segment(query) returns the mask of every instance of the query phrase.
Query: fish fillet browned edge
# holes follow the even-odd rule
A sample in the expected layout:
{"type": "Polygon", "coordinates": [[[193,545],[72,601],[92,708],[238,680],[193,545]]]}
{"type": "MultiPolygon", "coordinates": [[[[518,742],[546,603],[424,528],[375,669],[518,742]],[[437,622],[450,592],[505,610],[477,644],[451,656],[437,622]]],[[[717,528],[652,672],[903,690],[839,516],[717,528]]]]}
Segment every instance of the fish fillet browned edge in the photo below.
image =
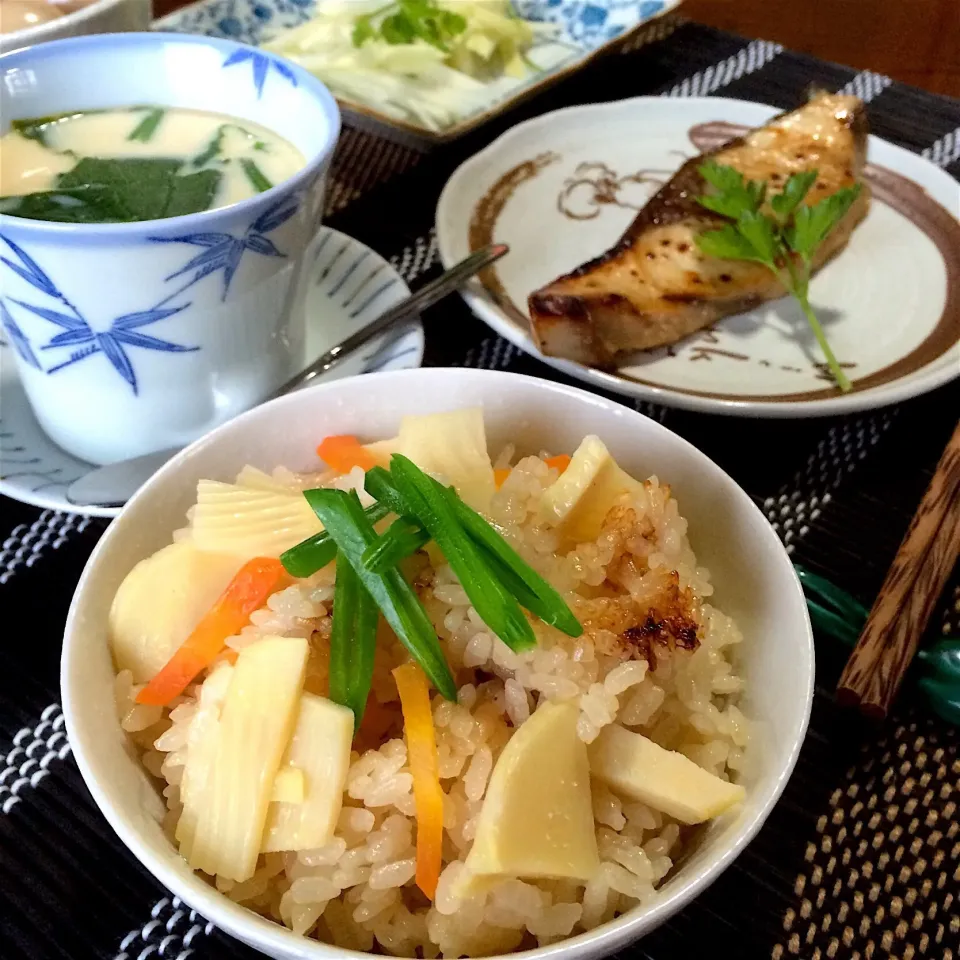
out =
{"type": "MultiPolygon", "coordinates": [[[[817,169],[818,179],[805,202],[814,203],[861,180],[866,159],[867,125],[863,102],[851,95],[817,93],[801,108],[777,116],[766,125],[686,162],[643,208],[614,248],[532,293],[528,300],[532,333],[542,353],[602,368],[613,368],[629,353],[672,344],[728,315],[743,312],[787,292],[777,278],[762,264],[707,257],[696,247],[697,234],[725,223],[725,219],[701,206],[696,198],[708,190],[699,168],[707,157],[736,168],[748,179],[768,181],[770,192],[777,192],[792,174],[817,169]]],[[[853,207],[817,251],[812,267],[816,270],[842,249],[869,207],[869,191],[864,189],[853,207]]]]}

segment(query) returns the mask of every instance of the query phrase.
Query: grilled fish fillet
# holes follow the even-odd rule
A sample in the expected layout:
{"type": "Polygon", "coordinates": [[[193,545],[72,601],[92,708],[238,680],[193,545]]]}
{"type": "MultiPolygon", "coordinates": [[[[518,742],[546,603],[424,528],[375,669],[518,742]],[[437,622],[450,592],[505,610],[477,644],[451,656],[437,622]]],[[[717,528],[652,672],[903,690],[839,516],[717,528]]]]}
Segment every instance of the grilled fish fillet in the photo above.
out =
{"type": "MultiPolygon", "coordinates": [[[[620,354],[671,344],[725,316],[749,310],[761,302],[783,296],[787,292],[775,276],[758,263],[710,258],[699,252],[695,242],[696,234],[723,224],[724,219],[699,205],[695,198],[708,190],[698,169],[707,157],[737,169],[748,179],[768,181],[772,193],[792,174],[817,168],[818,178],[806,201],[812,203],[861,180],[865,163],[867,128],[862,102],[853,96],[819,93],[800,109],[777,116],[770,123],[684,164],[645,206],[613,249],[529,295],[532,331],[543,353],[598,367],[614,367],[620,354]]],[[[816,253],[814,268],[821,266],[845,245],[855,227],[868,211],[869,195],[865,188],[857,201],[816,253]]]]}

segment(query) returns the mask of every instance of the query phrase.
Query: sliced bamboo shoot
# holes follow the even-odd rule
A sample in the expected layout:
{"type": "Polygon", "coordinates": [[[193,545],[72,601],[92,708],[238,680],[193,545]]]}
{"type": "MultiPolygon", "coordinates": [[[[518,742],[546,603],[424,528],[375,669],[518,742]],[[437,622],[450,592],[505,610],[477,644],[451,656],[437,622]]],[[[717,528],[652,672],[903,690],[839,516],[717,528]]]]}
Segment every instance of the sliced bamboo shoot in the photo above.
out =
{"type": "Polygon", "coordinates": [[[240,882],[253,876],[261,846],[274,780],[294,728],[307,659],[308,642],[300,638],[267,637],[243,649],[239,654],[221,711],[214,760],[202,799],[196,798],[199,809],[194,840],[188,861],[192,868],[240,882]]]}
{"type": "Polygon", "coordinates": [[[487,449],[482,408],[477,407],[421,416],[407,416],[402,419],[395,449],[411,460],[426,472],[454,486],[461,498],[477,511],[486,511],[495,490],[494,475],[487,449]]]}
{"type": "Polygon", "coordinates": [[[561,528],[564,534],[579,542],[593,541],[598,536],[604,519],[612,506],[623,493],[639,493],[643,485],[620,468],[600,439],[590,434],[581,443],[564,473],[541,494],[540,513],[544,519],[561,528]]]}
{"type": "Polygon", "coordinates": [[[280,767],[275,778],[270,802],[296,805],[302,803],[305,797],[305,779],[303,770],[291,765],[280,767]]]}
{"type": "Polygon", "coordinates": [[[459,886],[461,896],[477,891],[491,878],[569,878],[586,882],[599,866],[586,746],[577,734],[578,708],[575,702],[543,703],[507,743],[494,768],[479,816],[474,843],[465,861],[467,870],[459,886]]]}
{"type": "Polygon", "coordinates": [[[179,793],[182,809],[176,828],[176,837],[181,855],[189,862],[191,858],[198,820],[208,796],[207,790],[218,748],[221,710],[229,689],[234,667],[222,662],[212,670],[202,684],[197,709],[190,721],[186,750],[186,762],[179,787],[179,793]]]}
{"type": "Polygon", "coordinates": [[[191,540],[200,550],[239,556],[247,559],[257,556],[276,557],[289,548],[322,530],[322,526],[301,493],[272,491],[201,479],[197,489],[197,502],[192,519],[191,540]]]}
{"type": "Polygon", "coordinates": [[[742,786],[725,781],[705,770],[681,753],[665,749],[642,735],[628,730],[617,723],[605,727],[589,748],[591,772],[626,797],[639,801],[686,824],[699,823],[717,816],[744,799],[745,792],[742,786]]]}
{"type": "Polygon", "coordinates": [[[292,486],[255,467],[247,465],[241,471],[237,478],[236,482],[239,486],[258,490],[289,495],[299,492],[292,486]]]}
{"type": "Polygon", "coordinates": [[[147,682],[162,668],[225,589],[243,562],[234,555],[201,552],[193,542],[185,541],[168,545],[139,563],[127,574],[115,596],[109,616],[109,628],[114,657],[118,668],[131,670],[135,684],[147,682]]]}
{"type": "Polygon", "coordinates": [[[300,769],[304,777],[305,794],[301,803],[273,803],[270,808],[262,846],[263,852],[311,849],[325,845],[332,837],[340,813],[354,730],[354,718],[351,710],[321,697],[304,692],[301,698],[297,723],[278,777],[291,769],[300,769]]]}

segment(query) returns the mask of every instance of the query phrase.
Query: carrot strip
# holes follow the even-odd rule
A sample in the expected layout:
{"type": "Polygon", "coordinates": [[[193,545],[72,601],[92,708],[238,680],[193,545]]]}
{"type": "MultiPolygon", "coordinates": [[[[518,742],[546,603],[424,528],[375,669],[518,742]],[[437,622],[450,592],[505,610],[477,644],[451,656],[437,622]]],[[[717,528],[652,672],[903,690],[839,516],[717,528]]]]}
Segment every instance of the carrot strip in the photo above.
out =
{"type": "Polygon", "coordinates": [[[561,473],[565,472],[571,461],[571,456],[566,454],[562,454],[546,458],[545,462],[548,467],[555,468],[561,473]]]}
{"type": "Polygon", "coordinates": [[[409,763],[413,779],[417,825],[416,852],[416,882],[421,891],[432,901],[435,895],[442,864],[443,816],[443,793],[439,778],[436,736],[431,709],[428,680],[420,667],[413,662],[397,667],[393,672],[400,696],[409,763]]]}
{"type": "Polygon", "coordinates": [[[164,666],[136,696],[138,703],[164,706],[178,696],[201,671],[208,667],[222,650],[227,639],[237,634],[247,623],[252,612],[260,607],[275,588],[284,574],[284,568],[278,559],[260,557],[249,561],[238,572],[222,594],[164,666]]]}
{"type": "Polygon", "coordinates": [[[512,468],[506,468],[502,469],[494,469],[494,480],[496,489],[500,489],[507,478],[512,471],[512,468]]]}
{"type": "Polygon", "coordinates": [[[326,437],[317,448],[317,453],[331,468],[339,473],[349,473],[354,467],[359,466],[365,471],[377,465],[377,460],[358,440],[354,435],[336,435],[326,437]]]}

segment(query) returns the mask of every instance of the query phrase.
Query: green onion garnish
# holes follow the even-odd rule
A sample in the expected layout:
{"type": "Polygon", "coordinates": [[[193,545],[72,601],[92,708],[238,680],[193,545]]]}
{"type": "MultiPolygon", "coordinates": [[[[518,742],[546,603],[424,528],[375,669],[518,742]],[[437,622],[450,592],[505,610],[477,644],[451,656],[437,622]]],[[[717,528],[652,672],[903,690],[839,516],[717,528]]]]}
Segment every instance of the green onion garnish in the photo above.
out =
{"type": "MultiPolygon", "coordinates": [[[[289,549],[280,555],[281,562],[289,574],[297,578],[307,578],[331,562],[337,556],[337,546],[328,533],[324,530],[289,549]]],[[[386,517],[390,511],[388,507],[381,503],[375,503],[366,509],[365,514],[371,525],[386,517]]]]}
{"type": "Polygon", "coordinates": [[[391,511],[399,516],[409,513],[409,507],[397,490],[389,471],[379,466],[368,469],[365,475],[364,487],[367,493],[379,502],[387,505],[391,511]]]}
{"type": "Polygon", "coordinates": [[[406,457],[395,453],[391,460],[391,477],[404,502],[410,505],[410,512],[428,532],[441,550],[480,617],[502,641],[515,652],[536,647],[536,639],[531,626],[516,600],[495,576],[474,541],[467,535],[459,521],[453,505],[452,495],[428,476],[406,457]]]}
{"type": "Polygon", "coordinates": [[[499,532],[480,515],[458,497],[451,496],[458,519],[470,537],[477,543],[494,573],[520,604],[544,622],[555,627],[571,637],[579,637],[583,632],[582,625],[556,590],[519,556],[499,532]]]}
{"type": "MultiPolygon", "coordinates": [[[[396,568],[375,572],[367,569],[362,560],[365,551],[377,542],[377,535],[356,494],[333,489],[306,490],[304,495],[336,545],[338,562],[342,570],[343,560],[350,565],[383,614],[387,622],[439,692],[449,700],[457,700],[457,687],[442,652],[434,628],[413,589],[396,568]]],[[[334,622],[338,614],[335,601],[334,622]]]]}
{"type": "Polygon", "coordinates": [[[241,166],[248,180],[255,189],[259,192],[265,192],[273,187],[273,183],[264,175],[255,161],[249,158],[242,158],[240,161],[241,166]]]}
{"type": "MultiPolygon", "coordinates": [[[[472,540],[477,544],[494,574],[521,605],[542,620],[572,637],[580,636],[584,629],[560,595],[551,585],[523,560],[495,528],[449,489],[450,498],[458,520],[472,540]]],[[[409,512],[409,506],[400,496],[393,483],[390,473],[382,468],[376,467],[367,472],[365,483],[366,490],[379,501],[390,503],[392,511],[398,513],[409,512]]],[[[447,489],[434,480],[433,485],[439,490],[447,489]]]]}
{"type": "Polygon", "coordinates": [[[366,550],[362,558],[365,566],[372,571],[379,572],[389,567],[396,566],[404,559],[421,549],[430,540],[430,536],[418,522],[408,517],[399,517],[377,541],[374,545],[366,550]]]}
{"type": "Polygon", "coordinates": [[[127,141],[132,141],[149,142],[152,138],[164,116],[166,111],[161,108],[152,108],[127,137],[127,141]]]}
{"type": "Polygon", "coordinates": [[[334,615],[330,641],[329,694],[331,699],[350,708],[354,713],[356,729],[361,724],[372,681],[379,609],[371,596],[349,564],[342,564],[337,571],[334,599],[334,615]]]}

